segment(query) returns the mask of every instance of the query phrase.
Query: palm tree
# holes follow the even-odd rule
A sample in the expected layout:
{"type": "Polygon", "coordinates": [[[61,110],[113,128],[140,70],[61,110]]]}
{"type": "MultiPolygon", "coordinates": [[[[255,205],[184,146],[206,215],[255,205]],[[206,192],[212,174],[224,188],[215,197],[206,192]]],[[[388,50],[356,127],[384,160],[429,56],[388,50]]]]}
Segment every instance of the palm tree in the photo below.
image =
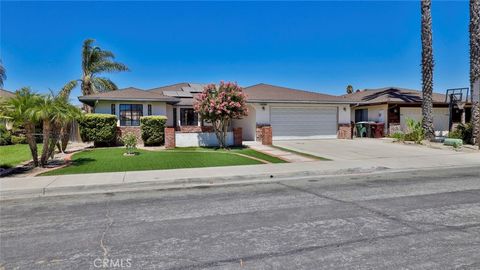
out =
{"type": "MultiPolygon", "coordinates": [[[[73,121],[68,121],[61,126],[60,130],[60,134],[59,151],[63,152],[65,151],[69,141],[71,132],[72,124],[73,121]]],[[[66,102],[68,103],[69,95],[73,89],[76,85],[75,81],[70,81],[72,82],[67,83],[60,91],[58,96],[66,102]]],[[[74,115],[78,110],[77,111],[75,107],[75,110],[69,112],[74,115]]]]}
{"type": "Polygon", "coordinates": [[[421,0],[421,31],[422,53],[422,91],[423,95],[422,100],[422,112],[423,120],[422,124],[426,140],[427,139],[434,139],[434,132],[432,111],[433,105],[432,101],[433,85],[433,75],[434,61],[433,56],[432,33],[431,3],[431,0],[421,0]]]}
{"type": "Polygon", "coordinates": [[[352,94],[354,90],[353,91],[353,86],[352,85],[348,85],[346,89],[347,94],[352,94]]]}
{"type": "Polygon", "coordinates": [[[1,105],[0,115],[1,114],[6,117],[13,122],[14,126],[22,126],[25,130],[26,134],[25,134],[31,153],[34,165],[36,168],[38,165],[38,155],[37,146],[35,138],[35,127],[38,122],[32,115],[31,112],[32,109],[37,107],[42,97],[32,92],[29,88],[22,88],[16,92],[15,96],[11,98],[4,101],[1,105]]]}
{"type": "MultiPolygon", "coordinates": [[[[100,92],[113,91],[118,89],[115,83],[108,78],[98,76],[99,74],[109,72],[116,72],[127,71],[129,70],[127,66],[121,63],[114,61],[115,55],[110,51],[104,50],[99,47],[94,45],[95,40],[91,39],[88,39],[84,41],[82,48],[82,75],[81,79],[69,82],[76,86],[78,80],[81,84],[81,91],[83,95],[87,95],[100,92]]],[[[85,106],[85,111],[90,112],[91,111],[90,107],[85,106]]]]}
{"type": "Polygon", "coordinates": [[[6,71],[1,60],[0,61],[0,87],[3,87],[4,83],[4,81],[5,81],[7,77],[6,76],[6,71]]]}
{"type": "Polygon", "coordinates": [[[62,128],[76,118],[77,118],[80,113],[77,108],[68,103],[68,101],[61,95],[56,95],[51,94],[42,97],[40,101],[32,110],[32,114],[33,118],[42,121],[43,131],[43,147],[40,160],[40,164],[43,168],[47,163],[48,159],[53,156],[55,147],[59,141],[62,128]]]}
{"type": "Polygon", "coordinates": [[[470,35],[470,83],[472,102],[472,116],[471,120],[472,126],[472,144],[475,144],[475,139],[480,146],[480,112],[479,93],[474,92],[474,83],[480,83],[480,0],[470,0],[470,25],[469,29],[470,35]],[[473,95],[477,95],[476,97],[473,95]]]}

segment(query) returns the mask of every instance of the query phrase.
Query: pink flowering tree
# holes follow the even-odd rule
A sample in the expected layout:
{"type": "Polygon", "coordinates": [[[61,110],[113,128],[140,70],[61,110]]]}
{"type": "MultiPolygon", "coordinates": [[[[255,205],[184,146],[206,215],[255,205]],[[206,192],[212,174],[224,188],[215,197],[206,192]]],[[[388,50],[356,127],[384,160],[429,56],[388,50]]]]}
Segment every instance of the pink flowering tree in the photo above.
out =
{"type": "Polygon", "coordinates": [[[223,81],[217,86],[213,84],[206,85],[203,91],[196,99],[194,103],[194,108],[201,118],[207,122],[212,124],[215,133],[221,148],[226,148],[226,142],[227,132],[232,119],[239,119],[247,115],[246,97],[242,88],[235,83],[228,82],[224,83],[223,81]]]}

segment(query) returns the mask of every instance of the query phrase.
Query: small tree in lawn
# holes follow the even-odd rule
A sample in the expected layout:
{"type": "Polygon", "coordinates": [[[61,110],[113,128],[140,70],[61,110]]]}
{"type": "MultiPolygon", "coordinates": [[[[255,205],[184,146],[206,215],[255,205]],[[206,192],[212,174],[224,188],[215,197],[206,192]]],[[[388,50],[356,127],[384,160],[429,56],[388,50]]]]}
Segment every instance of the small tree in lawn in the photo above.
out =
{"type": "Polygon", "coordinates": [[[226,148],[226,140],[228,128],[230,125],[232,119],[239,119],[247,115],[246,97],[241,87],[234,83],[229,82],[225,83],[221,81],[218,87],[214,84],[207,85],[202,92],[196,99],[194,106],[195,111],[198,113],[203,120],[213,125],[213,129],[218,140],[220,148],[226,148]]]}

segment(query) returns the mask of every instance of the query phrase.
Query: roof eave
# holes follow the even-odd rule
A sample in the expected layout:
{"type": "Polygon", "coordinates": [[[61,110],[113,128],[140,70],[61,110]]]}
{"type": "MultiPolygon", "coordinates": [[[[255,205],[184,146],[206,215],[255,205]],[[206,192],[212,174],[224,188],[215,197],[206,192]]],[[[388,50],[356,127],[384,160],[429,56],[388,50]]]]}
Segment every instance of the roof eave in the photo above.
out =
{"type": "Polygon", "coordinates": [[[347,101],[321,101],[301,100],[272,100],[252,99],[247,99],[247,103],[291,103],[310,104],[352,104],[357,102],[347,101]]]}
{"type": "Polygon", "coordinates": [[[79,101],[88,105],[92,106],[94,105],[96,101],[130,101],[135,102],[142,101],[152,101],[165,102],[169,104],[175,104],[181,101],[175,98],[103,98],[83,97],[78,97],[79,101]]]}

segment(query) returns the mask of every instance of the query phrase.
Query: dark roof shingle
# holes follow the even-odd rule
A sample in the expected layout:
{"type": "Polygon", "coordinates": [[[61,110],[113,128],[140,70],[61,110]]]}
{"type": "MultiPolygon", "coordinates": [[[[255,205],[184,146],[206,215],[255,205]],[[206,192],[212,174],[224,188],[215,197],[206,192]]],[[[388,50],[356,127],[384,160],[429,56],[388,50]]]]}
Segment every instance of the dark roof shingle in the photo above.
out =
{"type": "MultiPolygon", "coordinates": [[[[350,94],[346,94],[342,96],[344,99],[359,103],[368,104],[391,103],[411,103],[416,104],[422,102],[422,92],[417,90],[395,87],[383,87],[385,88],[371,89],[366,89],[350,94]]],[[[433,93],[432,97],[434,103],[445,103],[445,94],[433,93]]]]}
{"type": "Polygon", "coordinates": [[[341,97],[319,93],[300,90],[277,86],[262,83],[244,88],[244,92],[247,96],[247,101],[254,102],[252,101],[261,102],[285,102],[308,103],[349,103],[349,101],[341,97]]]}
{"type": "Polygon", "coordinates": [[[98,93],[84,96],[80,96],[78,99],[82,102],[86,103],[90,105],[93,102],[97,100],[118,100],[153,101],[162,101],[175,103],[179,101],[179,100],[173,97],[165,96],[159,93],[147,91],[132,87],[128,87],[130,88],[121,89],[113,91],[98,93]]]}
{"type": "Polygon", "coordinates": [[[10,98],[15,96],[15,93],[2,89],[0,89],[0,98],[10,98]]]}

